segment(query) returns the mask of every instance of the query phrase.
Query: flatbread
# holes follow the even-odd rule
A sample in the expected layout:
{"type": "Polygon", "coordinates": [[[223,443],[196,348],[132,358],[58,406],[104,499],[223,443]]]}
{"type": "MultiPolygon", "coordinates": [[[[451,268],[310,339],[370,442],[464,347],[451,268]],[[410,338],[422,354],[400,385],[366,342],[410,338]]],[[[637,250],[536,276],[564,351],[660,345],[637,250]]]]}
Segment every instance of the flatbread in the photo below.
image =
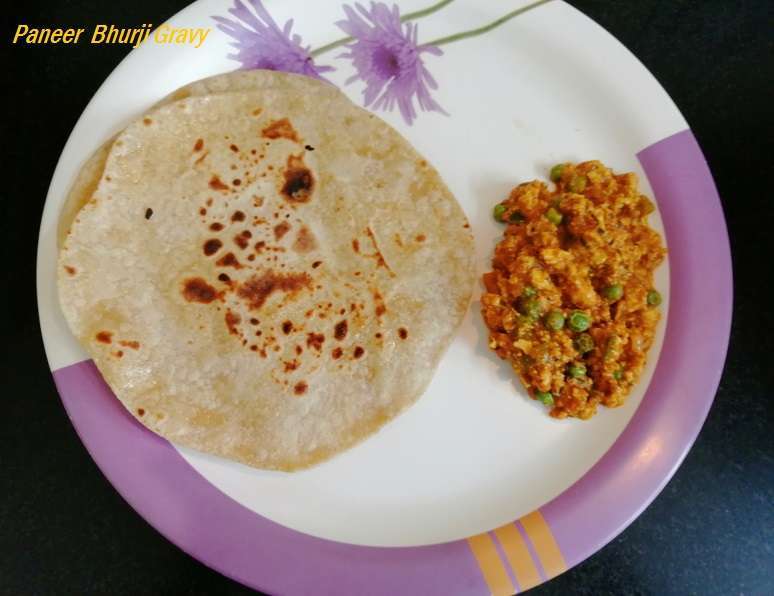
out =
{"type": "Polygon", "coordinates": [[[59,293],[64,316],[119,399],[142,424],[173,442],[260,468],[294,470],[321,462],[373,433],[420,397],[467,309],[473,285],[473,240],[464,213],[438,174],[396,131],[372,114],[357,107],[333,87],[307,78],[271,73],[263,76],[281,81],[293,78],[294,88],[277,83],[256,91],[227,91],[177,99],[148,113],[121,133],[111,147],[98,186],[73,223],[59,256],[59,293]]]}
{"type": "MultiPolygon", "coordinates": [[[[186,85],[174,91],[155,104],[151,109],[185,98],[210,94],[246,90],[258,90],[270,87],[301,93],[326,93],[328,84],[314,79],[307,81],[300,77],[264,70],[241,70],[212,76],[186,85]]],[[[57,245],[60,250],[78,212],[89,200],[96,189],[103,172],[109,152],[116,138],[115,135],[100,146],[87,160],[81,168],[74,181],[63,204],[58,222],[57,237],[57,245]]]]}

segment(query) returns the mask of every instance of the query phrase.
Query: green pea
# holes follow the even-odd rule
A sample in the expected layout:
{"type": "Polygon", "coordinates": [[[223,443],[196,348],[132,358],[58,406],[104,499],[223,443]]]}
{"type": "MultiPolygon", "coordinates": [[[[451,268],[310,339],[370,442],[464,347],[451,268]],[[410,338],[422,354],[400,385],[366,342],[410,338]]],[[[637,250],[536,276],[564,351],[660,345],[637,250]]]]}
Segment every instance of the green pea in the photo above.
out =
{"type": "Polygon", "coordinates": [[[536,399],[542,403],[547,406],[554,406],[554,401],[553,396],[550,392],[536,391],[534,395],[536,399]]]}
{"type": "Polygon", "coordinates": [[[516,211],[511,214],[508,219],[511,223],[521,223],[525,221],[525,217],[520,212],[516,211]]]}
{"type": "Polygon", "coordinates": [[[623,296],[623,285],[616,283],[603,288],[602,293],[604,297],[611,301],[616,301],[620,300],[623,296]]]}
{"type": "Polygon", "coordinates": [[[647,294],[646,301],[649,306],[658,306],[662,303],[662,298],[659,292],[655,289],[651,289],[647,294]]]}
{"type": "Polygon", "coordinates": [[[526,286],[522,291],[521,297],[528,298],[535,297],[537,294],[537,290],[534,288],[530,286],[526,286]]]}
{"type": "Polygon", "coordinates": [[[545,322],[546,327],[553,330],[561,330],[564,326],[565,322],[565,318],[562,312],[557,310],[555,310],[550,312],[546,315],[545,322]]]}
{"type": "Polygon", "coordinates": [[[504,221],[503,218],[504,212],[506,211],[506,207],[502,204],[496,204],[493,210],[494,219],[500,222],[504,221]]]}
{"type": "Polygon", "coordinates": [[[555,225],[561,224],[563,217],[561,213],[553,207],[551,207],[546,211],[545,215],[548,220],[555,225]]]}
{"type": "Polygon", "coordinates": [[[573,331],[580,332],[587,330],[591,324],[591,319],[589,315],[581,311],[575,311],[570,314],[569,321],[569,326],[573,331]]]}
{"type": "Polygon", "coordinates": [[[612,373],[613,378],[618,381],[620,381],[623,377],[623,371],[622,369],[618,369],[612,373]]]}
{"type": "Polygon", "coordinates": [[[581,378],[586,376],[587,370],[586,366],[582,363],[571,363],[567,369],[568,375],[573,378],[581,378]]]}
{"type": "Polygon", "coordinates": [[[550,173],[550,178],[553,182],[557,182],[561,179],[563,171],[565,167],[565,164],[557,164],[551,168],[550,173]]]}
{"type": "Polygon", "coordinates": [[[574,341],[574,346],[582,355],[593,350],[595,346],[595,343],[592,337],[588,333],[583,333],[577,337],[574,341]]]}
{"type": "Polygon", "coordinates": [[[587,183],[587,178],[582,175],[574,175],[571,179],[568,186],[571,192],[576,193],[581,193],[585,190],[587,183]]]}
{"type": "Polygon", "coordinates": [[[528,298],[522,298],[519,300],[518,307],[519,312],[532,320],[536,320],[540,318],[541,310],[541,305],[539,299],[535,297],[528,298]]]}

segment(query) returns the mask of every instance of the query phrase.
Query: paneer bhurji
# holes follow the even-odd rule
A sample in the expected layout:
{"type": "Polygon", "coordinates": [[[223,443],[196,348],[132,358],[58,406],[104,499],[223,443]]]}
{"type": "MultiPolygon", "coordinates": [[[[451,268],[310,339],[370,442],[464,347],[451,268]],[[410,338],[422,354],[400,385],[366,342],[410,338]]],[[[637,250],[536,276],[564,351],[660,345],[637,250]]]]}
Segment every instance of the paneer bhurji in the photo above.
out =
{"type": "Polygon", "coordinates": [[[549,176],[556,185],[553,191],[537,180],[514,187],[507,199],[494,207],[494,218],[508,226],[495,249],[491,271],[482,277],[486,290],[481,299],[482,314],[490,331],[489,347],[511,364],[533,399],[543,402],[555,418],[575,417],[585,419],[594,415],[599,403],[612,408],[621,405],[642,372],[660,314],[661,295],[653,286],[653,272],[667,254],[659,234],[647,225],[647,216],[655,209],[651,201],[639,192],[635,173],[617,175],[599,161],[556,165],[549,176]]]}

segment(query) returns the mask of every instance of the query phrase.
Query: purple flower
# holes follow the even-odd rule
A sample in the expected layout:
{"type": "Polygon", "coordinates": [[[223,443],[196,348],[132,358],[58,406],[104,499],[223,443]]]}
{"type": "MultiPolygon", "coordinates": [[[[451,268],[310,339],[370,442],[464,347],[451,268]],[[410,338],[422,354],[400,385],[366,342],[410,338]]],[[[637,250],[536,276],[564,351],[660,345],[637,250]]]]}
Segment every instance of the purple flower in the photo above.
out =
{"type": "Polygon", "coordinates": [[[430,95],[430,89],[437,89],[437,84],[422,62],[421,53],[441,55],[442,51],[434,46],[417,44],[417,25],[408,23],[402,25],[397,5],[393,5],[392,9],[382,2],[372,3],[369,11],[359,3],[355,5],[357,11],[348,5],[343,6],[348,19],[335,23],[356,41],[346,46],[349,51],[341,56],[351,59],[357,73],[347,81],[348,84],[360,78],[367,84],[363,93],[365,106],[390,111],[397,105],[406,123],[411,124],[417,114],[414,105],[414,97],[422,111],[434,111],[447,114],[430,95]]]}
{"type": "Polygon", "coordinates": [[[230,44],[236,48],[237,52],[227,56],[240,62],[245,69],[264,69],[294,73],[321,79],[321,73],[335,70],[329,66],[316,66],[309,52],[310,47],[301,47],[301,36],[291,33],[293,19],[289,20],[281,30],[259,0],[247,0],[254,11],[249,10],[240,0],[234,0],[234,6],[227,11],[238,19],[237,21],[217,16],[212,17],[218,24],[218,28],[236,40],[230,44]]]}

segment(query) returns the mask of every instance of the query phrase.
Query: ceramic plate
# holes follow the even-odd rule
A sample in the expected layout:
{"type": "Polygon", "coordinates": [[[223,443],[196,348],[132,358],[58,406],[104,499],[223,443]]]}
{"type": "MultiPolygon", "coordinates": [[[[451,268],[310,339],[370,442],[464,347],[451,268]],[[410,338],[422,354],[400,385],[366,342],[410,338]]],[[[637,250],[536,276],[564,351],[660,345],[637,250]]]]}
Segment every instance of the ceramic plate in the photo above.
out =
{"type": "MultiPolygon", "coordinates": [[[[166,94],[187,82],[240,67],[234,52],[282,68],[282,43],[244,49],[255,33],[236,39],[217,27],[213,16],[235,21],[230,0],[199,0],[167,21],[170,27],[214,28],[200,47],[147,42],[131,52],[102,85],[78,121],[64,149],[51,182],[41,226],[37,270],[39,310],[46,351],[62,401],[84,444],[104,474],[136,511],[174,543],[205,564],[242,583],[270,593],[377,594],[510,594],[547,581],[588,557],[617,535],[646,507],[674,473],[698,433],[714,397],[725,356],[731,316],[732,284],[729,245],[720,202],[702,153],[681,114],[655,79],[619,42],[571,6],[556,0],[533,6],[517,1],[399,1],[401,16],[432,8],[409,19],[420,43],[441,40],[442,55],[424,51],[419,56],[438,88],[426,81],[429,94],[442,109],[409,113],[369,106],[402,133],[435,165],[466,211],[475,235],[478,273],[484,273],[502,228],[491,217],[491,207],[519,182],[545,177],[554,163],[598,158],[617,171],[636,171],[643,191],[658,203],[650,223],[663,234],[670,254],[655,276],[664,297],[663,315],[644,375],[623,408],[603,409],[591,421],[554,420],[515,383],[509,370],[487,349],[476,289],[470,311],[425,394],[416,405],[363,444],[311,470],[290,474],[260,471],[173,445],[138,424],[115,398],[66,326],[56,296],[56,227],[65,195],[77,172],[92,151],[166,94]]],[[[344,36],[335,23],[347,17],[340,1],[266,0],[264,17],[276,21],[281,38],[288,19],[304,47],[322,48],[344,36]]],[[[361,105],[368,78],[358,77],[344,47],[316,53],[314,67],[335,67],[323,75],[361,105]]]]}

